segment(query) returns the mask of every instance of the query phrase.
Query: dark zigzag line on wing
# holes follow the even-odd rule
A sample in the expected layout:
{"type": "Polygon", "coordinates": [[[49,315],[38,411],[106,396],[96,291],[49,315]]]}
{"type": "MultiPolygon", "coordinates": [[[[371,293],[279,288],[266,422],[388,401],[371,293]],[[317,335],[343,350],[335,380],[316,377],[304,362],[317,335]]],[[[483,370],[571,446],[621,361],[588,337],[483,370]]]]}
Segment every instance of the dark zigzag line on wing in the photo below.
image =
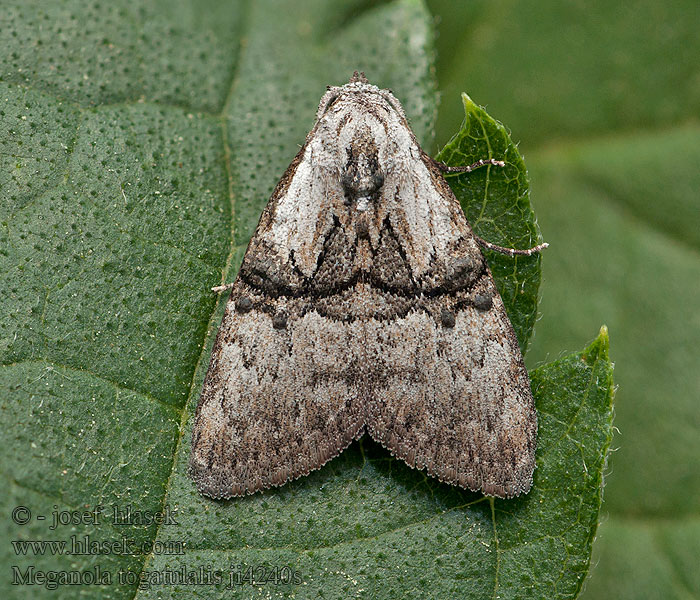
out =
{"type": "MultiPolygon", "coordinates": [[[[238,278],[247,285],[272,299],[281,297],[319,299],[332,297],[343,293],[355,287],[360,283],[364,283],[375,289],[387,294],[404,298],[418,298],[423,297],[432,298],[442,296],[451,296],[463,291],[471,291],[487,274],[487,262],[482,259],[482,265],[471,285],[449,289],[444,285],[426,290],[414,279],[412,288],[408,289],[399,286],[379,285],[373,281],[368,271],[358,271],[349,280],[326,291],[320,291],[314,288],[314,277],[303,277],[298,267],[294,263],[294,271],[304,279],[304,283],[297,289],[292,289],[288,286],[270,284],[266,286],[259,285],[253,281],[243,269],[239,272],[238,278]]],[[[327,247],[327,243],[335,229],[334,227],[327,236],[317,261],[319,267],[324,261],[327,247]]],[[[408,259],[402,246],[397,244],[400,257],[408,265],[408,259]]],[[[393,229],[388,221],[388,216],[384,225],[393,235],[393,229]]],[[[340,224],[336,218],[335,223],[336,227],[340,224]]],[[[292,254],[292,263],[294,259],[292,254]]]]}

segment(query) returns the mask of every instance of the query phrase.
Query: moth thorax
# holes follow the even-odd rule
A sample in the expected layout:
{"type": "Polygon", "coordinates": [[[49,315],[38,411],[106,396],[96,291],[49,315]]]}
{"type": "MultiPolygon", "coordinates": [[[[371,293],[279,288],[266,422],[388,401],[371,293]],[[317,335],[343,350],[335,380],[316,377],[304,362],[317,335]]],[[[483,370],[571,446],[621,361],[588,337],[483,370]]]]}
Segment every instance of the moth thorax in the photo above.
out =
{"type": "Polygon", "coordinates": [[[374,202],[378,199],[380,190],[384,182],[384,177],[379,166],[377,149],[373,139],[367,130],[360,130],[346,149],[347,159],[342,177],[342,184],[344,189],[346,204],[361,212],[368,212],[372,207],[374,202]]]}

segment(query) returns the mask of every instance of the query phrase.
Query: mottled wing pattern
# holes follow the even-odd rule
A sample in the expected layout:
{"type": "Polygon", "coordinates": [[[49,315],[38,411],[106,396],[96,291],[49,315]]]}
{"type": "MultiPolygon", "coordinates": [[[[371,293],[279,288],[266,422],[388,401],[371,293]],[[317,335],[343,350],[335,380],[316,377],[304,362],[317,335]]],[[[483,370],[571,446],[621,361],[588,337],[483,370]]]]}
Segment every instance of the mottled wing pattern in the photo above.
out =
{"type": "MultiPolygon", "coordinates": [[[[428,207],[424,221],[438,224],[441,232],[451,232],[450,250],[442,251],[437,260],[445,263],[423,278],[422,288],[431,296],[428,309],[413,311],[402,317],[379,321],[368,326],[366,348],[377,362],[379,376],[368,406],[367,427],[371,436],[412,467],[422,469],[444,481],[500,497],[510,497],[529,491],[532,483],[537,429],[536,414],[528,376],[513,329],[491,275],[458,202],[428,156],[423,156],[424,171],[411,178],[397,175],[400,196],[428,207]],[[457,267],[476,264],[467,275],[457,267]]],[[[426,233],[405,224],[395,224],[394,229],[407,232],[401,242],[407,247],[427,247],[428,240],[411,239],[426,233]]],[[[393,182],[388,178],[384,185],[390,190],[393,182]]],[[[438,235],[431,232],[432,241],[438,235]]]]}
{"type": "Polygon", "coordinates": [[[529,491],[531,486],[536,438],[536,424],[528,377],[521,359],[513,362],[513,352],[519,352],[500,300],[496,297],[492,308],[487,312],[468,306],[455,312],[453,327],[439,326],[426,313],[414,312],[401,319],[378,324],[372,340],[387,376],[376,388],[368,409],[368,429],[371,436],[412,467],[424,470],[443,481],[499,497],[509,497],[529,491]],[[474,337],[475,327],[482,333],[474,337]]]}
{"type": "Polygon", "coordinates": [[[307,297],[309,269],[303,274],[293,256],[306,255],[319,245],[314,231],[327,211],[327,187],[313,182],[319,178],[311,158],[314,130],[274,190],[249,245],[219,328],[195,417],[188,472],[201,492],[213,498],[228,498],[279,485],[315,470],[339,453],[364,432],[364,406],[352,355],[357,326],[344,327],[316,313],[307,297]],[[304,249],[290,240],[306,242],[304,249]],[[279,230],[287,230],[287,237],[280,237],[279,230]],[[281,219],[283,227],[273,227],[281,219]]]}
{"type": "Polygon", "coordinates": [[[503,498],[526,492],[531,488],[537,423],[529,382],[516,339],[486,263],[460,207],[435,162],[422,152],[395,97],[355,77],[346,87],[330,88],[320,103],[316,125],[273,193],[249,246],[220,326],[195,418],[189,471],[201,492],[216,498],[228,498],[284,483],[323,465],[365,431],[412,467],[423,469],[442,480],[503,498]]]}
{"type": "Polygon", "coordinates": [[[444,306],[442,324],[425,312],[414,312],[395,320],[379,322],[369,329],[367,346],[377,360],[383,375],[378,381],[368,407],[367,427],[371,436],[412,467],[422,469],[444,481],[499,497],[510,497],[527,491],[531,488],[537,427],[535,411],[528,378],[515,337],[499,296],[494,294],[491,307],[486,310],[470,305],[455,308],[447,297],[440,299],[444,306]]]}
{"type": "Polygon", "coordinates": [[[200,491],[213,498],[227,498],[282,484],[320,467],[350,444],[364,430],[364,411],[359,399],[359,380],[350,372],[352,344],[348,341],[353,332],[311,311],[298,319],[293,306],[279,306],[279,311],[273,314],[260,309],[268,299],[239,280],[233,289],[216,341],[195,419],[189,470],[200,491]]]}

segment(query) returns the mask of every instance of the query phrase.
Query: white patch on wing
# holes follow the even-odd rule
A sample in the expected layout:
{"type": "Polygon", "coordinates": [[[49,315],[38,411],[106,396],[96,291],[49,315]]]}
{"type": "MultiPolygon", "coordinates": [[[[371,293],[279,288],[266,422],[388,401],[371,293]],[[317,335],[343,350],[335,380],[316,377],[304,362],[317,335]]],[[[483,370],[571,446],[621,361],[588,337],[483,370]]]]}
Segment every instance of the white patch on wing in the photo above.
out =
{"type": "MultiPolygon", "coordinates": [[[[314,272],[327,232],[332,227],[334,215],[344,224],[350,219],[341,182],[346,162],[346,151],[359,130],[368,129],[379,151],[378,161],[385,178],[380,202],[376,203],[376,232],[388,215],[393,228],[405,249],[414,275],[419,276],[430,268],[433,258],[444,253],[452,241],[463,236],[466,223],[456,223],[454,210],[435,187],[430,172],[421,158],[421,152],[402,116],[382,95],[364,95],[361,106],[352,94],[340,99],[322,115],[285,194],[278,199],[275,216],[270,228],[264,235],[278,251],[281,259],[287,261],[293,251],[295,263],[305,275],[309,276],[314,272]],[[366,105],[372,103],[370,111],[366,105]]],[[[358,208],[368,211],[373,207],[369,201],[358,203],[358,208]]]]}

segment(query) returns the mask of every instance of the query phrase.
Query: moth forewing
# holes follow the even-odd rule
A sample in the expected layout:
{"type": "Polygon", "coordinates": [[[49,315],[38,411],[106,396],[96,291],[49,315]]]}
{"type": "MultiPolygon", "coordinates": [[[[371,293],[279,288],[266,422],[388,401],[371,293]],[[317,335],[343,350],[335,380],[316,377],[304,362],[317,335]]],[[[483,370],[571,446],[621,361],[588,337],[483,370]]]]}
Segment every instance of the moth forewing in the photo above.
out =
{"type": "Polygon", "coordinates": [[[306,142],[274,191],[250,243],[225,310],[195,416],[189,472],[201,492],[215,498],[228,498],[283,484],[325,464],[366,431],[411,467],[423,469],[440,480],[494,496],[509,497],[530,491],[538,426],[529,381],[512,327],[476,238],[436,163],[422,152],[395,97],[356,74],[347,85],[330,88],[319,104],[317,121],[306,142]]]}

